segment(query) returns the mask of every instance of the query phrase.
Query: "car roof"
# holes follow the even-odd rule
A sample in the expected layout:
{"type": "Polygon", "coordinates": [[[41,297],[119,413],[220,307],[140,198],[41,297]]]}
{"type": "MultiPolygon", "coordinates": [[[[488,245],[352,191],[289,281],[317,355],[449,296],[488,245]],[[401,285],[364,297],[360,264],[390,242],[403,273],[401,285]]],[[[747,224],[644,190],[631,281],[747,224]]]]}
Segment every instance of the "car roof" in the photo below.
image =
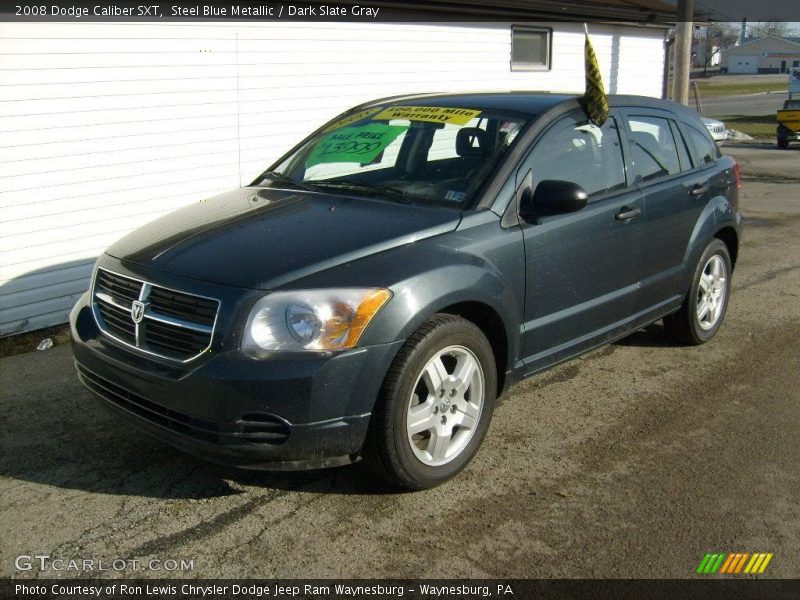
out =
{"type": "Polygon", "coordinates": [[[450,93],[401,96],[389,99],[393,104],[413,106],[435,105],[445,107],[469,108],[490,111],[511,111],[533,116],[539,114],[560,103],[578,98],[576,94],[553,94],[545,92],[476,92],[474,93],[450,93]]]}
{"type": "MultiPolygon", "coordinates": [[[[433,104],[437,106],[465,108],[502,112],[514,112],[532,117],[537,116],[562,103],[573,102],[582,96],[578,94],[552,93],[544,91],[494,91],[488,92],[444,93],[395,96],[374,101],[362,106],[376,106],[390,102],[395,105],[424,106],[433,104]]],[[[608,96],[609,106],[622,106],[664,109],[686,116],[698,117],[695,111],[675,102],[650,97],[612,94],[608,96]]]]}

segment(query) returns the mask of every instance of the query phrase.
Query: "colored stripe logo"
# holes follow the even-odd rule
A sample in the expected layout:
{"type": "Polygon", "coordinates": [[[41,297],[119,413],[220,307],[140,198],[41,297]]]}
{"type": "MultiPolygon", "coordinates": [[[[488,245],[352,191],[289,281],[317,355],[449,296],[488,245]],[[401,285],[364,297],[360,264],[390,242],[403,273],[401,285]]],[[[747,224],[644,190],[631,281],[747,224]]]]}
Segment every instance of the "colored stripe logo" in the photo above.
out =
{"type": "Polygon", "coordinates": [[[773,553],[706,553],[697,569],[696,573],[701,574],[759,574],[764,573],[769,563],[773,557],[773,553]]]}

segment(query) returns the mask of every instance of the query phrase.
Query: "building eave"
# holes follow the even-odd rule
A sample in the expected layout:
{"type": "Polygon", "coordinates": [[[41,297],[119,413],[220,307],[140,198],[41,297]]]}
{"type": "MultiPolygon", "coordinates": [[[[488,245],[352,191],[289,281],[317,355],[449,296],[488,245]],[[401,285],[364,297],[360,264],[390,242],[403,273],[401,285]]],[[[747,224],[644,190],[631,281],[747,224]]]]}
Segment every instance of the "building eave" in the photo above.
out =
{"type": "MultiPolygon", "coordinates": [[[[369,3],[374,6],[385,8],[394,15],[423,20],[474,21],[484,19],[488,21],[497,20],[562,21],[582,22],[586,21],[623,23],[631,25],[642,25],[653,24],[664,26],[673,24],[676,20],[676,5],[660,0],[578,0],[559,1],[551,0],[496,0],[490,4],[483,0],[459,0],[399,1],[377,0],[369,3]]],[[[341,4],[357,4],[357,0],[344,0],[341,4]]]]}

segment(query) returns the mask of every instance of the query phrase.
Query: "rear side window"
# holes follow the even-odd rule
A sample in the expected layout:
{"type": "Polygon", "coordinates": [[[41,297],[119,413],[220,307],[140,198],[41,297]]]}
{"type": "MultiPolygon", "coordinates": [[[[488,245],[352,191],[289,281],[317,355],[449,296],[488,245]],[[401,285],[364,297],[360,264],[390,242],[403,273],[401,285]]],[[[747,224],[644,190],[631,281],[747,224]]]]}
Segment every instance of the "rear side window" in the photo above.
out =
{"type": "Polygon", "coordinates": [[[712,162],[718,157],[718,150],[716,144],[707,133],[702,133],[690,125],[685,127],[689,138],[689,144],[693,147],[695,156],[698,160],[700,164],[712,162]]]}
{"type": "Polygon", "coordinates": [[[632,161],[637,172],[642,181],[649,181],[661,177],[676,174],[681,171],[680,162],[677,148],[668,119],[645,116],[631,116],[628,121],[631,132],[630,143],[632,161]]]}
{"type": "Polygon", "coordinates": [[[586,121],[569,117],[549,131],[537,144],[533,152],[531,165],[534,187],[543,180],[560,180],[573,182],[581,186],[589,196],[598,195],[626,187],[623,157],[616,120],[610,117],[601,128],[586,121]]]}

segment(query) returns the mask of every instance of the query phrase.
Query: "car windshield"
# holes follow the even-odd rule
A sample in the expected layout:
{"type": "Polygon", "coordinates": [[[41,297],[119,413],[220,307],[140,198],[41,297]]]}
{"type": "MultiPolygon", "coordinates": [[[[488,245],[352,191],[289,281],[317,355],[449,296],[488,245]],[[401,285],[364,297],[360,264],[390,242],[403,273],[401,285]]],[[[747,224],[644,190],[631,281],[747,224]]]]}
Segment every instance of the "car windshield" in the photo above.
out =
{"type": "Polygon", "coordinates": [[[436,204],[463,208],[469,203],[510,148],[527,121],[521,117],[470,108],[436,106],[382,105],[340,118],[303,142],[298,150],[284,158],[277,167],[263,174],[255,181],[255,185],[292,185],[300,188],[375,197],[398,202],[436,204]]]}

